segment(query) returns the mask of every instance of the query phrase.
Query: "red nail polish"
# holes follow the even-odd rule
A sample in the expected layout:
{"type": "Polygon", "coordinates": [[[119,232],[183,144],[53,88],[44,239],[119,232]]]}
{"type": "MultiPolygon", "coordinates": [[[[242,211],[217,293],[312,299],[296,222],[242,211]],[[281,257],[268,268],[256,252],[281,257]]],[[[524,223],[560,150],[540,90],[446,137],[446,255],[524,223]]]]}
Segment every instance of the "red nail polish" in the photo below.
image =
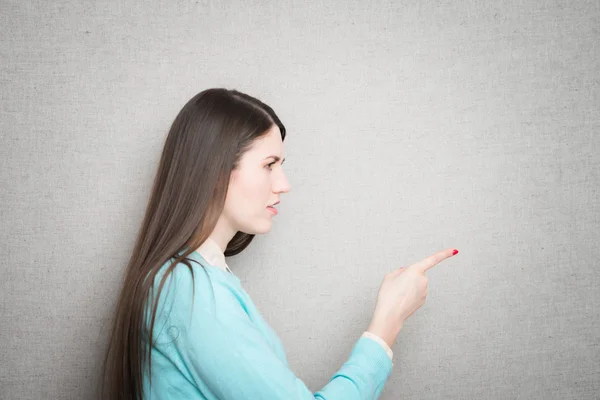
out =
{"type": "Polygon", "coordinates": [[[453,251],[453,255],[456,255],[459,251],[455,249],[453,251]]]}

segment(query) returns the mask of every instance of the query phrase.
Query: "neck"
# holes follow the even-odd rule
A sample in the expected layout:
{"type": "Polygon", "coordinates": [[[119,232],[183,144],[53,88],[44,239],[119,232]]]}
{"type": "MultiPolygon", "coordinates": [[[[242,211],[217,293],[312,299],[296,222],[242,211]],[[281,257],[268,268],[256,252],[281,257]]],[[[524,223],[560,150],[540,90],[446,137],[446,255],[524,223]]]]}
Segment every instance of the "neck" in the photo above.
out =
{"type": "Polygon", "coordinates": [[[231,227],[222,214],[221,215],[213,232],[209,236],[219,247],[224,254],[227,245],[231,240],[237,232],[236,230],[231,227]]]}

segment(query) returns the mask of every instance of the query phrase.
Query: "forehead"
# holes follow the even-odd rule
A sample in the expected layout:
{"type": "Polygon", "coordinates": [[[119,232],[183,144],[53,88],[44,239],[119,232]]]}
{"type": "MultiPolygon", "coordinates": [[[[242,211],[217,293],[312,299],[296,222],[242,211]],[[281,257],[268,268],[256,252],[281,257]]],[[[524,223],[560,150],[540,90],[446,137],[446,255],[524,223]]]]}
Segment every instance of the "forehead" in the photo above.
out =
{"type": "Polygon", "coordinates": [[[273,127],[263,136],[253,141],[252,147],[247,151],[247,155],[253,158],[260,158],[262,159],[271,155],[276,155],[283,159],[284,153],[283,155],[284,147],[279,128],[274,124],[273,127]]]}

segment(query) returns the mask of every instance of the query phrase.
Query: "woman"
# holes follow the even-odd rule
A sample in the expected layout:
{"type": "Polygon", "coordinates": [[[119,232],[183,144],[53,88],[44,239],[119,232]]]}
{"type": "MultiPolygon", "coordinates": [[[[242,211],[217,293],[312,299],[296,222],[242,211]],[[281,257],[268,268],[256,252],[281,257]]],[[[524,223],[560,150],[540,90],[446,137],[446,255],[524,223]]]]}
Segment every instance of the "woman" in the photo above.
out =
{"type": "Polygon", "coordinates": [[[270,230],[282,194],[291,189],[283,170],[285,127],[272,109],[257,99],[234,90],[208,89],[194,96],[183,108],[175,119],[168,134],[141,229],[127,268],[116,310],[114,324],[104,364],[102,397],[112,399],[346,399],[373,399],[378,397],[392,369],[392,345],[405,319],[425,302],[427,279],[423,272],[453,254],[450,248],[410,267],[397,269],[386,276],[380,288],[373,318],[367,330],[356,343],[348,360],[325,387],[314,394],[290,371],[282,345],[226,263],[224,257],[238,254],[249,245],[255,234],[264,234],[270,230]]]}

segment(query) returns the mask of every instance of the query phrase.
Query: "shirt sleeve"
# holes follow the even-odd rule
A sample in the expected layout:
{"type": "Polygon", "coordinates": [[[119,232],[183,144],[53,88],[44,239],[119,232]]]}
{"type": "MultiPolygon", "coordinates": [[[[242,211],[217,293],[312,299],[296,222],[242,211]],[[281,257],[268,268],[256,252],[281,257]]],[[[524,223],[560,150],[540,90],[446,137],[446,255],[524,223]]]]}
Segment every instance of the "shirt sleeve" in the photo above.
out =
{"type": "MultiPolygon", "coordinates": [[[[375,341],[381,345],[384,349],[390,360],[393,360],[393,352],[392,350],[389,346],[382,338],[375,334],[371,332],[367,331],[365,331],[362,336],[363,337],[367,337],[375,341]]],[[[393,361],[392,364],[393,366],[393,361]]]]}
{"type": "Polygon", "coordinates": [[[178,332],[178,338],[170,344],[183,363],[183,369],[189,371],[189,377],[201,391],[209,391],[220,400],[249,399],[287,399],[358,400],[378,398],[391,372],[392,363],[384,348],[370,337],[361,336],[354,345],[348,359],[323,388],[314,393],[290,370],[287,364],[277,356],[258,327],[250,319],[234,294],[226,290],[218,283],[213,285],[196,273],[193,293],[191,279],[179,279],[174,292],[173,307],[169,317],[170,323],[175,325],[178,332]]]}

